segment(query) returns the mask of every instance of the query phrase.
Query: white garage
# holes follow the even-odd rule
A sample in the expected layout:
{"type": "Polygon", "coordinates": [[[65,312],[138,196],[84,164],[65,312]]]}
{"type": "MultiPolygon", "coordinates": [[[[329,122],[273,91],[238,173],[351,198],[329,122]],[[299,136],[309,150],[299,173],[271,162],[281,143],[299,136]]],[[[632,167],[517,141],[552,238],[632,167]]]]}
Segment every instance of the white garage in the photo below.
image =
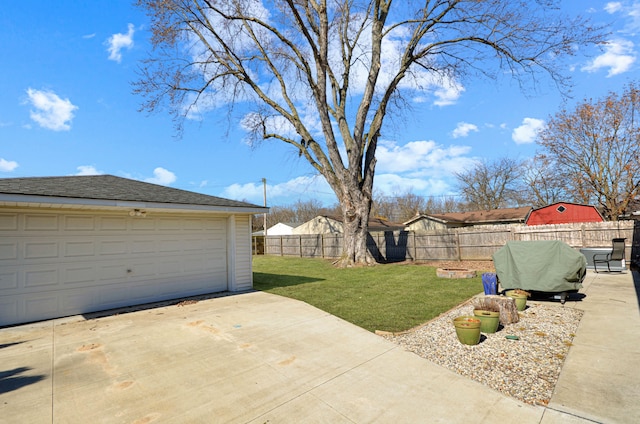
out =
{"type": "Polygon", "coordinates": [[[214,292],[249,290],[252,286],[251,251],[251,215],[267,210],[259,206],[107,175],[93,176],[0,179],[0,326],[34,321],[214,292]]]}

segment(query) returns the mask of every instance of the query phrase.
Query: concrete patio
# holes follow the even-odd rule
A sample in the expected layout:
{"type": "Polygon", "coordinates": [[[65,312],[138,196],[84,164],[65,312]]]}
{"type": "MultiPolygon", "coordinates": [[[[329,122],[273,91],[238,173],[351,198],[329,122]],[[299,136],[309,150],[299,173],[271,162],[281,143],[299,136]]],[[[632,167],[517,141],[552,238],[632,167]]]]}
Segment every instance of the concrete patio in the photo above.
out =
{"type": "Polygon", "coordinates": [[[565,306],[586,311],[548,407],[527,405],[427,361],[371,333],[302,302],[260,292],[218,297],[105,316],[79,316],[0,329],[0,423],[27,423],[323,423],[512,422],[525,423],[640,423],[640,318],[638,295],[631,273],[588,273],[582,292],[586,295],[580,302],[568,301],[565,306]]]}

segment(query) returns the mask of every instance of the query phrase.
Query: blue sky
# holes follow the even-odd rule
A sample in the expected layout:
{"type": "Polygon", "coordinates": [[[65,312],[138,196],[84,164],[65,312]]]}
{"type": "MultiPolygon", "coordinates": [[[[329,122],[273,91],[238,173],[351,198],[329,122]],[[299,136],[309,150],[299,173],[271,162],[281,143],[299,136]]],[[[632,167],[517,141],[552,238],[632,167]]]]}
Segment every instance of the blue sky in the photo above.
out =
{"type": "MultiPolygon", "coordinates": [[[[215,110],[200,120],[187,121],[182,138],[177,138],[169,114],[138,112],[142,98],[132,94],[131,82],[137,80],[136,69],[149,50],[149,20],[127,0],[104,2],[61,0],[23,0],[3,3],[0,13],[1,64],[0,78],[0,178],[100,174],[111,174],[198,192],[261,204],[263,200],[262,178],[266,178],[268,205],[289,205],[299,200],[317,199],[329,206],[337,202],[329,187],[297,153],[281,142],[267,142],[253,150],[244,141],[239,122],[226,122],[225,114],[215,110]]],[[[515,82],[472,79],[458,84],[458,90],[435,89],[427,96],[412,99],[413,111],[390,122],[382,135],[374,188],[376,193],[393,196],[410,192],[423,196],[455,195],[457,191],[454,173],[466,170],[477,160],[507,156],[526,160],[536,153],[535,132],[564,105],[560,94],[545,80],[535,92],[522,93],[515,82]]],[[[629,82],[638,80],[640,37],[640,1],[611,2],[584,0],[562,1],[566,12],[587,14],[595,23],[610,24],[608,44],[601,49],[583,49],[565,72],[574,79],[573,97],[565,104],[569,109],[583,98],[600,98],[610,91],[619,91],[629,82]]]]}

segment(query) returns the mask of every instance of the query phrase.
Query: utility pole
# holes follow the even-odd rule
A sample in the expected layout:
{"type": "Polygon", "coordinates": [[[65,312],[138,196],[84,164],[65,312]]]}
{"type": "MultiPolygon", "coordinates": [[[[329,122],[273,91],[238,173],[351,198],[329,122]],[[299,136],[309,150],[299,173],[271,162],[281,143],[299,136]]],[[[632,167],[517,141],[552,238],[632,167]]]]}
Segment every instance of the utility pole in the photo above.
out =
{"type": "MultiPolygon", "coordinates": [[[[266,251],[266,247],[267,227],[267,214],[266,211],[263,215],[263,225],[265,241],[265,249],[266,251]]],[[[267,207],[266,188],[266,178],[262,178],[263,188],[263,190],[264,206],[267,207]]]]}

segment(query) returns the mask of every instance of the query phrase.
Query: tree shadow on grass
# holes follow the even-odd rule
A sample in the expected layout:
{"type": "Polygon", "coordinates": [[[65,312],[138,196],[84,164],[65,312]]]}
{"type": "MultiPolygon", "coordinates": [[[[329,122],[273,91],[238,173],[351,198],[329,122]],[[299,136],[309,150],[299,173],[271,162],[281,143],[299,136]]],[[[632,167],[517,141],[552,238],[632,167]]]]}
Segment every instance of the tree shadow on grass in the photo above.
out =
{"type": "Polygon", "coordinates": [[[42,375],[31,376],[19,375],[31,370],[33,368],[25,367],[21,367],[5,371],[0,371],[0,394],[7,393],[38,382],[43,380],[46,376],[42,375]]]}
{"type": "Polygon", "coordinates": [[[253,272],[254,284],[254,289],[259,290],[265,290],[277,287],[285,287],[323,281],[325,279],[294,275],[272,274],[269,273],[253,272]]]}

